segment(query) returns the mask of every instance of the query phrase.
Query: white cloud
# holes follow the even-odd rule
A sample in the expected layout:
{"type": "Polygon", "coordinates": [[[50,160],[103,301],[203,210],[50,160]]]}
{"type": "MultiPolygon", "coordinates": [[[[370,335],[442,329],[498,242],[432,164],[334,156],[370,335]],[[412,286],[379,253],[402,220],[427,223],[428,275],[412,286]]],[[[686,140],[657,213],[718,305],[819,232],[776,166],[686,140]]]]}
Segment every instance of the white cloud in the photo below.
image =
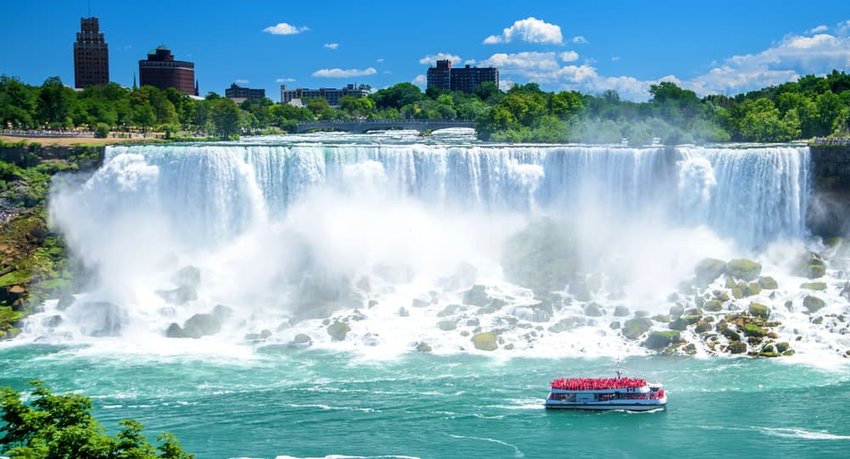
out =
{"type": "Polygon", "coordinates": [[[621,60],[621,57],[619,56],[615,56],[611,57],[611,59],[612,62],[617,62],[621,60]]]}
{"type": "Polygon", "coordinates": [[[328,69],[322,69],[315,71],[312,75],[313,77],[334,78],[347,78],[352,77],[373,75],[377,73],[376,69],[372,67],[364,69],[342,69],[338,68],[328,69]]]}
{"type": "Polygon", "coordinates": [[[820,25],[816,27],[815,27],[808,32],[811,34],[815,34],[825,32],[829,30],[829,27],[825,25],[820,25]]]}
{"type": "Polygon", "coordinates": [[[579,55],[577,52],[573,51],[564,51],[566,52],[562,52],[559,56],[563,62],[573,62],[578,60],[579,59],[579,55]]]}
{"type": "Polygon", "coordinates": [[[491,35],[484,39],[483,44],[491,45],[501,43],[511,43],[514,39],[530,43],[553,44],[562,44],[563,38],[560,26],[537,19],[533,17],[528,18],[515,21],[513,25],[503,30],[502,34],[498,35],[491,35]]]}
{"type": "Polygon", "coordinates": [[[275,35],[293,35],[301,33],[309,30],[309,27],[302,27],[294,26],[284,22],[282,22],[272,26],[267,27],[262,31],[268,33],[275,35]]]}
{"type": "Polygon", "coordinates": [[[426,75],[419,74],[410,82],[418,86],[423,87],[427,84],[427,80],[426,75]]]}
{"type": "Polygon", "coordinates": [[[587,39],[583,36],[579,35],[572,38],[571,42],[574,44],[585,44],[589,43],[587,39]]]}
{"type": "Polygon", "coordinates": [[[492,66],[508,72],[545,71],[557,70],[559,66],[554,52],[521,52],[512,54],[499,53],[494,54],[489,58],[479,63],[481,66],[486,67],[492,66]]]}
{"type": "Polygon", "coordinates": [[[238,79],[234,81],[235,84],[240,85],[246,85],[250,83],[250,81],[246,79],[238,79]]]}
{"type": "Polygon", "coordinates": [[[464,65],[469,65],[473,66],[477,64],[477,61],[474,59],[468,59],[464,61],[464,65]]]}
{"type": "Polygon", "coordinates": [[[384,58],[378,58],[377,61],[378,63],[382,63],[384,62],[384,58]]]}
{"type": "Polygon", "coordinates": [[[277,78],[275,81],[280,84],[285,83],[289,83],[294,82],[297,80],[293,78],[277,78]]]}
{"type": "Polygon", "coordinates": [[[453,63],[457,63],[462,60],[460,56],[448,53],[441,52],[436,54],[426,56],[418,60],[420,64],[432,65],[438,60],[444,60],[448,59],[453,63]]]}
{"type": "Polygon", "coordinates": [[[513,81],[509,79],[504,79],[500,78],[499,85],[499,89],[503,91],[507,91],[517,84],[513,81]]]}
{"type": "Polygon", "coordinates": [[[328,49],[335,50],[339,47],[339,44],[337,43],[327,43],[323,45],[323,47],[328,49]]]}

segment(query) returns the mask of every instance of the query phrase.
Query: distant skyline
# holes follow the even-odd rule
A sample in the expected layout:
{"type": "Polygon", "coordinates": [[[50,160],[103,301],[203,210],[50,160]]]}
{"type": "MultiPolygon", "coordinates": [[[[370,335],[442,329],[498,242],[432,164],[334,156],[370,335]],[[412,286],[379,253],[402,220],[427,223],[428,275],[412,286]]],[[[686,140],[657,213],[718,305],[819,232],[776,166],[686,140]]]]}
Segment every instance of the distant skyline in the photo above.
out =
{"type": "MultiPolygon", "coordinates": [[[[212,91],[222,94],[231,83],[265,89],[268,97],[277,102],[280,84],[301,87],[336,87],[355,82],[379,88],[405,81],[424,86],[426,69],[438,58],[451,58],[454,65],[498,66],[503,85],[533,81],[550,90],[572,89],[594,94],[612,88],[628,99],[645,100],[648,85],[666,79],[701,93],[735,93],[789,81],[807,73],[822,74],[835,69],[850,71],[850,2],[818,0],[796,1],[631,2],[626,0],[599,2],[536,1],[522,2],[468,2],[437,0],[407,5],[383,0],[357,4],[328,1],[300,2],[261,0],[234,2],[137,0],[121,1],[91,0],[91,15],[98,17],[110,49],[110,80],[130,87],[140,59],[162,43],[171,49],[177,59],[194,61],[202,95],[212,91]]],[[[73,86],[73,44],[82,17],[88,16],[88,0],[7,1],[0,22],[0,72],[37,85],[54,75],[73,86]]]]}

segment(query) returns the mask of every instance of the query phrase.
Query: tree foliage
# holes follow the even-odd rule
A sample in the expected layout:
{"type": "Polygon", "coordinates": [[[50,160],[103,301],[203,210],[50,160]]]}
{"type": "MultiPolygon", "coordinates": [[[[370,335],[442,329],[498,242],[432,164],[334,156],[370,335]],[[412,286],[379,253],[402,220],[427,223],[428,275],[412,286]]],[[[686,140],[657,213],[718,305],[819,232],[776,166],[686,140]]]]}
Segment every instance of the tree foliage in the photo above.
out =
{"type": "Polygon", "coordinates": [[[139,422],[132,420],[121,420],[119,432],[113,436],[108,435],[105,430],[91,414],[92,402],[90,398],[79,394],[56,394],[41,381],[34,381],[31,400],[28,405],[23,402],[19,392],[7,387],[0,389],[0,408],[3,412],[0,445],[10,457],[32,459],[68,459],[72,458],[89,459],[191,459],[195,456],[184,451],[172,434],[161,434],[156,440],[161,444],[155,448],[147,439],[139,422]]]}

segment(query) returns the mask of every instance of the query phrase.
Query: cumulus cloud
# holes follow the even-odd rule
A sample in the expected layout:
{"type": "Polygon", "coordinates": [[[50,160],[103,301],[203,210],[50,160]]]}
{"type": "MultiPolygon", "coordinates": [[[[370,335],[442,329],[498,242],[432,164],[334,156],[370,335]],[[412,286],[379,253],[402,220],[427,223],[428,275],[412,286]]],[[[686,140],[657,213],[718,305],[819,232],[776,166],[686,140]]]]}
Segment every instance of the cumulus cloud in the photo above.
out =
{"type": "Polygon", "coordinates": [[[567,62],[573,62],[578,60],[579,59],[579,55],[577,52],[573,51],[565,51],[560,54],[560,57],[562,61],[567,62]]]}
{"type": "Polygon", "coordinates": [[[272,26],[267,27],[262,31],[268,33],[275,35],[295,35],[309,30],[309,27],[302,27],[294,26],[284,22],[282,22],[272,26]]]}
{"type": "Polygon", "coordinates": [[[511,54],[505,53],[496,53],[479,64],[484,67],[496,67],[509,72],[549,71],[558,69],[559,67],[555,52],[520,52],[511,54]]]}
{"type": "Polygon", "coordinates": [[[453,63],[457,63],[462,60],[460,56],[449,53],[439,52],[439,53],[428,55],[418,60],[420,64],[430,65],[434,64],[438,60],[449,60],[453,63]]]}
{"type": "Polygon", "coordinates": [[[418,86],[423,87],[427,84],[427,80],[426,75],[420,74],[415,77],[411,82],[412,83],[418,86]]]}
{"type": "Polygon", "coordinates": [[[328,69],[322,69],[315,71],[312,75],[313,77],[334,78],[348,78],[352,77],[373,75],[377,73],[376,69],[372,67],[364,69],[342,69],[338,68],[328,69]]]}
{"type": "Polygon", "coordinates": [[[280,84],[285,83],[289,83],[294,82],[297,80],[293,78],[277,78],[275,81],[280,84]]]}
{"type": "Polygon", "coordinates": [[[246,79],[236,79],[238,80],[234,80],[234,83],[238,85],[246,85],[250,83],[250,81],[246,79]]]}
{"type": "Polygon", "coordinates": [[[483,44],[489,45],[503,43],[510,43],[515,40],[531,43],[550,44],[563,44],[563,38],[560,26],[543,21],[533,17],[528,18],[515,21],[513,25],[504,29],[500,35],[492,35],[485,38],[483,44]]]}
{"type": "Polygon", "coordinates": [[[825,32],[829,30],[829,27],[825,25],[820,25],[816,27],[815,27],[810,30],[809,29],[809,33],[813,34],[825,32]]]}
{"type": "Polygon", "coordinates": [[[328,49],[335,50],[339,47],[339,44],[337,43],[325,43],[323,46],[323,47],[328,49]]]}
{"type": "Polygon", "coordinates": [[[571,42],[574,44],[587,44],[588,40],[583,36],[579,35],[572,38],[571,42]]]}

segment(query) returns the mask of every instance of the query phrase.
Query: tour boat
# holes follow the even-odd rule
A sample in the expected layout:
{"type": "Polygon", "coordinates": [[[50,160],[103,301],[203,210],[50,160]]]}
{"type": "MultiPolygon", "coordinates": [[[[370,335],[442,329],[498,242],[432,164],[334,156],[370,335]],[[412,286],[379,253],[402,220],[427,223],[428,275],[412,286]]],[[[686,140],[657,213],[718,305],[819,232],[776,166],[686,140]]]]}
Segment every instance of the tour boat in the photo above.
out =
{"type": "Polygon", "coordinates": [[[545,409],[606,410],[641,411],[663,410],[666,406],[668,400],[661,384],[650,384],[644,379],[624,377],[617,371],[617,378],[558,378],[551,382],[551,391],[545,402],[545,409]]]}

